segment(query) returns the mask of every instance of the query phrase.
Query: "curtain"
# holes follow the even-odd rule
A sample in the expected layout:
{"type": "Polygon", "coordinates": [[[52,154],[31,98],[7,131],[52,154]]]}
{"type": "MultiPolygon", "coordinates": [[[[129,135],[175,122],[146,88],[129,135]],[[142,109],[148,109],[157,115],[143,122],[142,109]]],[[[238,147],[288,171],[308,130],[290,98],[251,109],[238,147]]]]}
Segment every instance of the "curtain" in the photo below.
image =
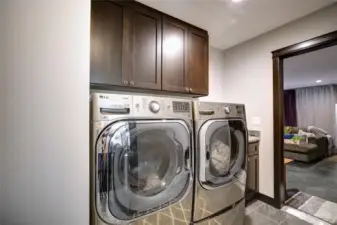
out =
{"type": "Polygon", "coordinates": [[[296,102],[296,94],[295,90],[285,90],[284,93],[284,125],[287,126],[297,126],[297,121],[296,102]]]}
{"type": "Polygon", "coordinates": [[[337,86],[331,85],[321,86],[311,87],[296,89],[296,98],[297,118],[298,126],[301,127],[315,126],[323,129],[327,131],[334,139],[336,144],[337,139],[335,107],[336,102],[337,98],[337,86]]]}

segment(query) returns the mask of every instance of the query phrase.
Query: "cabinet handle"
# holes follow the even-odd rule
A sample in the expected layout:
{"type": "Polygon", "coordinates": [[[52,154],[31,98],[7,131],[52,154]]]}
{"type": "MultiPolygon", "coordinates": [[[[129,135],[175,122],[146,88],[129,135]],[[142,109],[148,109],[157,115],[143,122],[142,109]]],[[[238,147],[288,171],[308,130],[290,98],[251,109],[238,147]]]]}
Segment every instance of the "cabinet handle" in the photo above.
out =
{"type": "Polygon", "coordinates": [[[250,162],[250,159],[248,157],[248,162],[250,162]]]}
{"type": "Polygon", "coordinates": [[[186,92],[189,92],[189,88],[187,87],[185,88],[186,92]]]}
{"type": "Polygon", "coordinates": [[[124,84],[128,84],[128,81],[123,81],[124,84]]]}
{"type": "Polygon", "coordinates": [[[130,81],[130,85],[134,85],[134,81],[130,81]]]}
{"type": "Polygon", "coordinates": [[[188,90],[191,92],[194,90],[191,88],[188,90]]]}

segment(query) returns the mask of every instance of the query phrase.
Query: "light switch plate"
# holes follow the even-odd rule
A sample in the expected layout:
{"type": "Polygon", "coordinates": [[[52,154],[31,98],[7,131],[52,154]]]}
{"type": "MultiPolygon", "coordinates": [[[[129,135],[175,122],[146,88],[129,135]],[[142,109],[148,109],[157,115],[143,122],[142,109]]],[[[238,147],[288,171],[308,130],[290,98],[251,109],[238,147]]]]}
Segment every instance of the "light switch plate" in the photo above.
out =
{"type": "Polygon", "coordinates": [[[261,118],[259,117],[252,117],[252,124],[256,126],[260,126],[261,124],[261,118]]]}

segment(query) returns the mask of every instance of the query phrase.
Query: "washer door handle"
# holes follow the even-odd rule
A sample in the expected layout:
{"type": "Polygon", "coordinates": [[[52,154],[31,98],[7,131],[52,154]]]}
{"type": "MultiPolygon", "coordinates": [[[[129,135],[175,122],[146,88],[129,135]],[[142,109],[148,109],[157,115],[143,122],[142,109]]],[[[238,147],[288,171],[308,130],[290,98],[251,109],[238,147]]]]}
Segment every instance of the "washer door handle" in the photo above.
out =
{"type": "Polygon", "coordinates": [[[190,152],[189,154],[190,148],[187,148],[184,153],[185,161],[185,166],[186,170],[190,170],[191,169],[190,156],[190,152]]]}
{"type": "Polygon", "coordinates": [[[209,161],[210,159],[210,150],[209,145],[206,145],[206,152],[205,157],[206,161],[209,161]]]}

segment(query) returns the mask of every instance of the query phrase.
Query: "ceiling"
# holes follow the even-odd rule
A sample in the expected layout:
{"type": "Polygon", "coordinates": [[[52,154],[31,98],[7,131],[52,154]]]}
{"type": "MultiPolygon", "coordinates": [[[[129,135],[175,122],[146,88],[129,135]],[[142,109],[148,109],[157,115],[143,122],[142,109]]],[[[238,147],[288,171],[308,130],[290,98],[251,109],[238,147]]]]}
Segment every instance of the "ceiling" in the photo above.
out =
{"type": "Polygon", "coordinates": [[[337,0],[243,0],[235,4],[232,0],[136,0],[151,7],[185,21],[202,28],[208,31],[210,36],[210,45],[216,48],[222,49],[226,49],[233,46],[276,28],[289,22],[309,14],[332,3],[337,0]]]}
{"type": "Polygon", "coordinates": [[[321,85],[332,84],[337,84],[337,46],[333,46],[328,48],[293,57],[284,60],[284,89],[292,89],[301,87],[305,87],[321,85]],[[321,80],[321,83],[316,83],[316,80],[321,80]]]}

